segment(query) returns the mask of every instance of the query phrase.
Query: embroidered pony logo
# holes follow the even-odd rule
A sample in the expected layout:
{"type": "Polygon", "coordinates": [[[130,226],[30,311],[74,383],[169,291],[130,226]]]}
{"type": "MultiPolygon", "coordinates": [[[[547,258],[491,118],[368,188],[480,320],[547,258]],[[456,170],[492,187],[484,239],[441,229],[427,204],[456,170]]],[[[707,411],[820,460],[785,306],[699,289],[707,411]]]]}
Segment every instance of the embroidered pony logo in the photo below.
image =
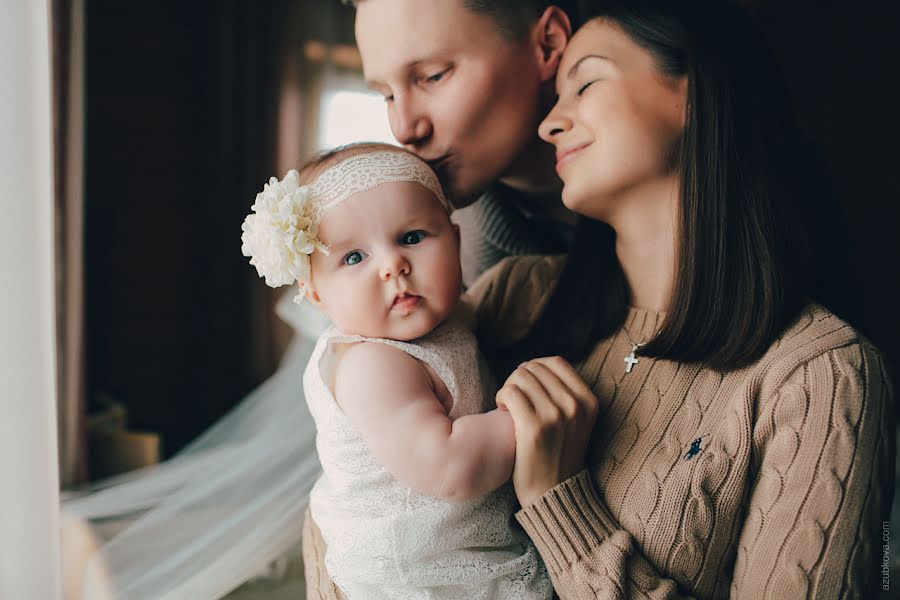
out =
{"type": "Polygon", "coordinates": [[[707,436],[702,436],[695,439],[688,450],[684,456],[684,460],[691,460],[700,453],[703,449],[701,445],[703,441],[707,436]]]}

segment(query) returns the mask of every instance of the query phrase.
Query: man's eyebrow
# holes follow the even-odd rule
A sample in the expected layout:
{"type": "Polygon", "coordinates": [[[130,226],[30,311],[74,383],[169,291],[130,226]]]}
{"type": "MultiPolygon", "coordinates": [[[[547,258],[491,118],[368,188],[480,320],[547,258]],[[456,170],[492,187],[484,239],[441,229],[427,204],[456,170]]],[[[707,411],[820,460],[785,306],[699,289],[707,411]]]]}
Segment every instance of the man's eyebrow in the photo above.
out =
{"type": "Polygon", "coordinates": [[[598,59],[610,62],[613,62],[612,59],[606,56],[595,54],[588,54],[581,57],[570,69],[567,75],[567,79],[572,79],[575,75],[582,63],[588,59],[598,59]]]}

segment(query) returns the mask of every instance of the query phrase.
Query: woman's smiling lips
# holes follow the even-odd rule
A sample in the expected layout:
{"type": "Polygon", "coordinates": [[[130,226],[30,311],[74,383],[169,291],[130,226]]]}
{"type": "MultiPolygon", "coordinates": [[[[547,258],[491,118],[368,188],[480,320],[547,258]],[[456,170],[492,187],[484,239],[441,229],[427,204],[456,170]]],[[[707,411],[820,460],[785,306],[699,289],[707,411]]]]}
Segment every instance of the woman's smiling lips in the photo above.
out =
{"type": "Polygon", "coordinates": [[[557,156],[556,154],[557,162],[556,167],[557,171],[560,171],[564,164],[570,160],[576,153],[589,145],[589,142],[568,147],[557,151],[557,156]]]}

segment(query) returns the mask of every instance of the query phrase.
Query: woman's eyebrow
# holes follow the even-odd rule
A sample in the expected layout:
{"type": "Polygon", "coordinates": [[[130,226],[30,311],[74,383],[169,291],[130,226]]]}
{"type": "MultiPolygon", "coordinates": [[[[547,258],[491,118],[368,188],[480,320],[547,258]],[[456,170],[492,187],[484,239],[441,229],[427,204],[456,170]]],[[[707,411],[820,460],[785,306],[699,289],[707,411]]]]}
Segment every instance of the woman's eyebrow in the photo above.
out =
{"type": "Polygon", "coordinates": [[[567,75],[567,79],[571,79],[575,76],[577,71],[583,62],[589,59],[598,59],[603,60],[609,62],[615,62],[612,59],[606,56],[595,54],[588,54],[583,56],[572,66],[567,75]]]}

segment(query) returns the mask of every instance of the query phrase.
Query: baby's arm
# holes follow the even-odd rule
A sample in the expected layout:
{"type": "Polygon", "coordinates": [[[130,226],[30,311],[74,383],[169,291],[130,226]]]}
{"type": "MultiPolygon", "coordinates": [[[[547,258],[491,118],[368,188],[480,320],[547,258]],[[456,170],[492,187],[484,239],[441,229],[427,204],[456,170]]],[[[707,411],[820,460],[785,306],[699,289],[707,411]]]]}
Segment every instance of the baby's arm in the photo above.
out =
{"type": "Polygon", "coordinates": [[[334,384],[335,399],[356,428],[378,461],[401,482],[423,494],[458,501],[482,495],[497,488],[510,478],[514,462],[515,438],[512,420],[507,411],[495,410],[482,414],[468,415],[451,421],[435,393],[431,377],[420,362],[399,349],[379,343],[363,343],[348,346],[336,366],[334,384]]]}

